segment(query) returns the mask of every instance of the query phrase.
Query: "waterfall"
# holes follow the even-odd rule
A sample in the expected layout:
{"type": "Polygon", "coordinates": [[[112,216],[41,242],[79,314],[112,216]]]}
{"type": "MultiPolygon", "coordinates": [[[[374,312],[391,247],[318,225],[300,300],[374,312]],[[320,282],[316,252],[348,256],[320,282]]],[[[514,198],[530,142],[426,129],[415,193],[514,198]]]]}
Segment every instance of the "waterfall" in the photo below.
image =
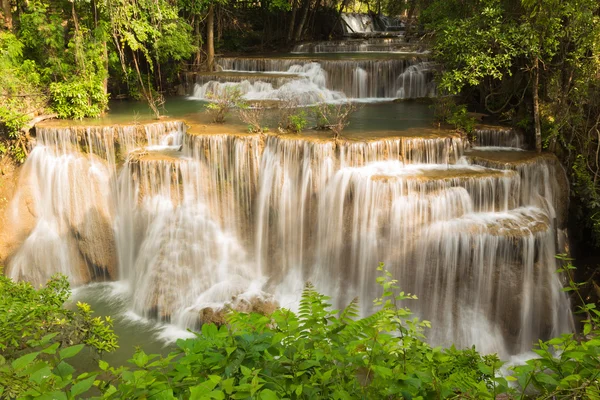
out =
{"type": "Polygon", "coordinates": [[[342,19],[344,23],[344,28],[347,33],[357,33],[374,32],[376,29],[373,18],[369,15],[365,14],[351,13],[342,13],[342,19]]]}
{"type": "Polygon", "coordinates": [[[424,52],[421,47],[411,43],[407,43],[404,38],[375,38],[351,39],[332,41],[325,41],[296,44],[292,51],[293,54],[316,53],[359,53],[368,52],[407,53],[418,53],[423,54],[424,52]]]}
{"type": "Polygon", "coordinates": [[[29,156],[20,175],[19,186],[10,207],[9,222],[14,229],[10,232],[9,246],[11,254],[6,273],[14,279],[28,279],[37,285],[44,284],[54,273],[61,273],[69,277],[73,284],[78,285],[94,280],[117,279],[117,245],[112,225],[115,217],[116,180],[117,160],[140,146],[146,147],[172,145],[178,148],[183,137],[183,125],[180,121],[150,124],[108,127],[37,128],[37,144],[29,156]]]}
{"type": "Polygon", "coordinates": [[[271,84],[260,80],[252,83],[248,80],[245,80],[240,83],[210,81],[202,85],[196,84],[192,98],[203,100],[208,98],[206,94],[213,93],[222,93],[229,87],[235,87],[239,89],[245,99],[250,100],[285,100],[292,99],[300,105],[309,105],[321,102],[331,102],[344,99],[344,94],[327,89],[326,85],[327,77],[325,72],[318,63],[310,63],[302,65],[291,65],[286,72],[300,77],[285,83],[276,88],[271,84]]]}
{"type": "Polygon", "coordinates": [[[430,62],[423,62],[418,64],[409,66],[398,78],[398,85],[399,89],[397,90],[396,97],[403,99],[416,98],[431,97],[435,95],[435,86],[433,83],[432,72],[434,64],[430,62]]]}
{"type": "Polygon", "coordinates": [[[512,128],[507,128],[487,127],[483,126],[474,129],[473,134],[475,137],[474,145],[478,147],[493,147],[497,148],[500,147],[517,148],[522,149],[526,147],[525,141],[522,133],[519,132],[512,128]]]}
{"type": "Polygon", "coordinates": [[[344,97],[353,98],[410,98],[431,96],[435,93],[433,77],[433,64],[416,57],[408,58],[378,59],[323,59],[316,62],[309,59],[295,58],[219,58],[217,62],[226,72],[231,71],[249,73],[283,73],[298,76],[280,84],[257,78],[230,81],[228,76],[224,76],[218,80],[210,81],[201,80],[194,87],[192,98],[205,99],[207,91],[221,90],[228,86],[237,85],[247,99],[279,99],[291,96],[298,98],[301,104],[310,104],[316,99],[334,101],[344,97]]]}
{"type": "Polygon", "coordinates": [[[248,134],[190,134],[181,122],[163,122],[143,125],[62,128],[50,126],[38,128],[37,143],[23,169],[18,192],[11,204],[14,238],[7,268],[10,277],[41,283],[56,271],[66,274],[75,286],[102,280],[121,280],[128,289],[130,309],[137,315],[193,329],[203,322],[223,319],[215,313],[227,305],[246,310],[283,306],[295,308],[305,281],[311,281],[340,308],[358,295],[363,313],[373,312],[372,299],[379,295],[375,269],[383,261],[403,290],[419,295],[419,300],[408,305],[418,316],[433,322],[427,338],[435,345],[477,346],[479,350],[507,355],[527,351],[536,340],[569,331],[570,321],[569,303],[556,272],[557,232],[566,229],[566,176],[555,156],[522,151],[467,150],[462,138],[451,132],[354,141],[248,134]]]}

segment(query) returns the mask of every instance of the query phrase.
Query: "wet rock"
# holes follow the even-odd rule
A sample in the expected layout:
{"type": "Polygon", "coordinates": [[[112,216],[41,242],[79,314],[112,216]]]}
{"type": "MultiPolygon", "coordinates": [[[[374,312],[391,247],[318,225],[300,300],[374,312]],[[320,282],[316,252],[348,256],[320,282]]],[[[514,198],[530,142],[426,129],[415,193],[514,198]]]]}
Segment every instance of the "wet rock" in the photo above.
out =
{"type": "Polygon", "coordinates": [[[202,324],[209,323],[213,323],[217,325],[223,325],[227,323],[226,316],[230,309],[244,313],[256,313],[268,316],[272,314],[279,306],[276,300],[271,295],[251,296],[249,297],[241,295],[233,298],[231,302],[220,308],[214,308],[208,307],[204,308],[199,311],[199,322],[202,324]]]}

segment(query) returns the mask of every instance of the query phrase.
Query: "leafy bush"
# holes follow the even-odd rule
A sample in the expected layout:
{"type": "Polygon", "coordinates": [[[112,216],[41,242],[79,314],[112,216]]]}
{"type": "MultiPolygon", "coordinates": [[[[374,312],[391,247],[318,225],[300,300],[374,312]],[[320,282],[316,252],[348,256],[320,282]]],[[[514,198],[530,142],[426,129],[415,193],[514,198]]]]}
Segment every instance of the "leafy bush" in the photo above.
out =
{"type": "Polygon", "coordinates": [[[476,120],[472,117],[468,115],[468,111],[466,105],[462,104],[457,104],[455,98],[448,96],[442,97],[436,100],[434,104],[434,113],[435,119],[439,122],[443,122],[452,125],[455,129],[459,129],[468,134],[472,133],[476,124],[476,120]]]}
{"type": "Polygon", "coordinates": [[[30,115],[45,109],[47,99],[42,90],[40,83],[40,77],[35,63],[29,60],[23,60],[23,44],[14,34],[7,32],[0,32],[0,70],[2,74],[0,86],[0,156],[8,155],[18,162],[23,162],[26,156],[27,139],[21,130],[31,119],[30,115]]]}
{"type": "MultiPolygon", "coordinates": [[[[0,397],[19,397],[70,398],[87,394],[94,386],[101,399],[144,398],[171,399],[395,399],[499,399],[548,399],[599,398],[600,343],[598,325],[600,313],[591,303],[580,308],[587,316],[582,336],[565,335],[547,342],[540,342],[535,351],[540,356],[510,370],[505,378],[498,373],[503,364],[496,355],[481,356],[475,349],[433,348],[424,342],[424,331],[430,323],[414,318],[404,303],[417,297],[399,291],[395,280],[380,266],[381,275],[377,280],[382,289],[382,296],[373,302],[380,310],[365,318],[359,318],[358,301],[354,299],[343,311],[331,310],[328,298],[307,284],[301,297],[298,314],[282,308],[270,315],[248,314],[232,311],[227,315],[227,325],[204,324],[194,339],[178,340],[176,350],[166,357],[149,355],[138,349],[130,361],[131,367],[113,367],[104,361],[99,361],[100,371],[77,375],[66,360],[81,350],[83,345],[59,348],[58,343],[50,344],[54,336],[48,335],[35,345],[46,344],[41,351],[29,352],[9,363],[0,356],[0,397]]],[[[572,266],[568,264],[563,268],[572,284],[564,290],[578,292],[580,286],[572,281],[572,266]]],[[[62,293],[65,287],[63,281],[55,292],[62,293]]],[[[55,304],[63,304],[61,297],[55,304]]]]}
{"type": "Polygon", "coordinates": [[[308,124],[307,117],[306,119],[307,113],[303,110],[301,110],[296,112],[289,115],[288,118],[286,128],[287,130],[296,133],[301,133],[308,124]]]}
{"type": "Polygon", "coordinates": [[[447,120],[448,123],[452,125],[457,129],[461,130],[468,134],[472,133],[476,124],[476,122],[474,118],[468,115],[467,108],[465,105],[458,105],[452,112],[450,116],[447,120]]]}
{"type": "Polygon", "coordinates": [[[111,351],[117,348],[117,339],[112,330],[112,322],[110,318],[92,317],[92,312],[88,304],[78,303],[75,311],[64,308],[64,304],[70,296],[69,284],[64,276],[53,277],[46,286],[37,290],[26,282],[14,282],[4,275],[0,275],[0,363],[0,399],[31,398],[44,395],[48,398],[67,398],[65,392],[75,396],[89,389],[95,380],[95,375],[83,374],[76,377],[72,374],[76,371],[63,360],[74,356],[86,346],[98,352],[111,351]]]}
{"type": "Polygon", "coordinates": [[[80,78],[76,78],[67,82],[55,82],[50,84],[51,102],[52,109],[57,113],[60,118],[68,118],[81,119],[87,117],[96,117],[102,115],[108,104],[108,97],[104,92],[102,81],[94,77],[89,80],[80,78]]]}
{"type": "Polygon", "coordinates": [[[15,282],[4,275],[0,275],[0,292],[4,295],[0,296],[0,351],[5,359],[10,360],[35,350],[37,346],[31,345],[48,335],[53,335],[54,341],[62,346],[83,343],[92,347],[98,351],[112,351],[118,347],[116,337],[111,329],[112,323],[111,318],[102,319],[98,317],[93,318],[89,305],[78,302],[76,310],[69,310],[63,307],[64,303],[69,300],[70,294],[69,284],[65,276],[54,276],[45,286],[37,290],[28,282],[15,282]]]}

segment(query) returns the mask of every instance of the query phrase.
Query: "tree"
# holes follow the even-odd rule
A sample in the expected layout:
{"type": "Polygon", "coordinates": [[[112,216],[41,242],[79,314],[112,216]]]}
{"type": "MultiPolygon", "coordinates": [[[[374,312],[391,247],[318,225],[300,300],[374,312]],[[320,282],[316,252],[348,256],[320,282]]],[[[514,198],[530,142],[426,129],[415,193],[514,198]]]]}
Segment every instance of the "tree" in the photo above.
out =
{"type": "Polygon", "coordinates": [[[575,199],[580,210],[581,225],[590,230],[582,236],[592,237],[594,242],[600,247],[600,136],[597,129],[600,123],[600,4],[594,0],[483,0],[449,1],[433,0],[422,14],[422,20],[434,34],[434,56],[444,66],[439,80],[442,91],[453,94],[460,94],[465,98],[479,98],[480,107],[493,114],[511,118],[514,123],[528,131],[538,152],[545,147],[557,153],[570,172],[573,191],[582,201],[575,199]]]}
{"type": "Polygon", "coordinates": [[[12,5],[10,0],[0,0],[2,4],[2,8],[4,23],[5,28],[9,31],[11,31],[13,27],[12,18],[12,5]]]}
{"type": "Polygon", "coordinates": [[[168,60],[180,61],[191,56],[196,51],[191,34],[191,27],[179,19],[178,10],[175,6],[164,0],[160,0],[156,2],[147,0],[137,1],[129,1],[109,0],[107,4],[107,14],[109,18],[111,35],[118,54],[124,78],[135,75],[135,80],[143,98],[147,101],[157,118],[160,114],[160,107],[164,100],[159,90],[162,85],[160,69],[162,64],[168,60]],[[150,76],[155,73],[159,81],[155,82],[150,76]],[[129,61],[133,62],[133,72],[129,61]]]}

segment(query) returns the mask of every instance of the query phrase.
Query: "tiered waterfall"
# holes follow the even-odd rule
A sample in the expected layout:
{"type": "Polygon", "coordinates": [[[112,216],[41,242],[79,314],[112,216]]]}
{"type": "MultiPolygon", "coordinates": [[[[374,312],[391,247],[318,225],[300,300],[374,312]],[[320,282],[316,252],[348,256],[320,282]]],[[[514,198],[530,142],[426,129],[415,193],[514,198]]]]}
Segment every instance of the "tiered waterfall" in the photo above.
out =
{"type": "Polygon", "coordinates": [[[372,311],[371,300],[378,295],[376,266],[382,261],[398,280],[403,290],[418,294],[421,299],[409,305],[423,318],[433,321],[429,340],[439,344],[476,345],[482,350],[511,354],[526,350],[537,340],[569,330],[569,306],[556,271],[561,232],[565,225],[565,173],[555,158],[522,151],[498,151],[486,146],[466,153],[464,139],[448,131],[422,137],[393,137],[367,141],[340,141],[247,134],[206,134],[187,132],[184,124],[173,122],[133,126],[69,128],[47,126],[38,128],[38,144],[25,165],[13,211],[14,241],[7,272],[11,277],[41,283],[56,271],[67,274],[75,285],[106,279],[123,280],[129,288],[132,309],[139,314],[191,328],[201,322],[207,311],[235,301],[272,303],[274,297],[282,306],[294,307],[305,281],[310,281],[342,306],[358,295],[365,314],[372,311]]]}

